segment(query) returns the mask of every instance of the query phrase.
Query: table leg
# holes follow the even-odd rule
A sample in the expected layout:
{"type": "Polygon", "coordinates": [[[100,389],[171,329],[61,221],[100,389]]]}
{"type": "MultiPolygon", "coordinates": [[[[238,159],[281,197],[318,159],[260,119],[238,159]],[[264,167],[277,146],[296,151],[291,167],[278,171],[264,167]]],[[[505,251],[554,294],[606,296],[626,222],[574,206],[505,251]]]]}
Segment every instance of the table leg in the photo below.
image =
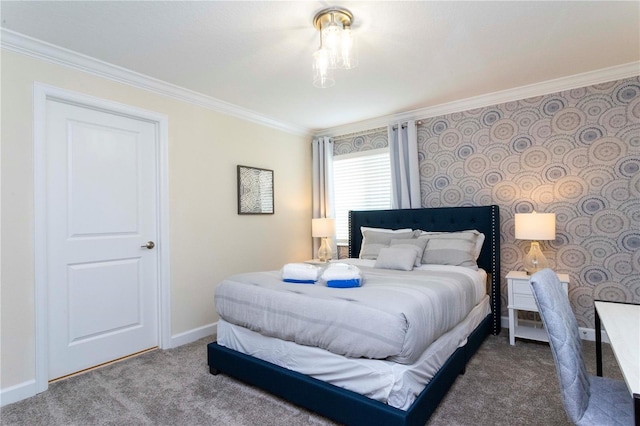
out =
{"type": "Polygon", "coordinates": [[[602,377],[603,374],[602,369],[602,340],[601,321],[597,310],[594,306],[595,316],[595,328],[596,350],[596,364],[597,376],[602,377]]]}
{"type": "Polygon", "coordinates": [[[509,309],[509,335],[510,345],[515,345],[515,329],[517,325],[516,319],[517,317],[517,310],[511,309],[509,309]]]}

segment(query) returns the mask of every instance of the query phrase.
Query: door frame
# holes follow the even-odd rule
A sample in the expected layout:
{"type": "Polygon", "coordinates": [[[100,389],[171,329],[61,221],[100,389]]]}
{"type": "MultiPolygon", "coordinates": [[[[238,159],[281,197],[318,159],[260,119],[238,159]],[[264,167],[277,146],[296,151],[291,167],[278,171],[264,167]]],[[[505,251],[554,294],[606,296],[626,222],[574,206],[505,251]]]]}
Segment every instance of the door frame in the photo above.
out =
{"type": "Polygon", "coordinates": [[[39,393],[48,389],[48,364],[49,344],[48,321],[48,294],[49,284],[47,278],[47,234],[46,171],[45,167],[46,153],[46,133],[47,101],[52,100],[150,122],[155,125],[156,146],[157,196],[157,206],[158,266],[157,270],[158,282],[158,340],[160,349],[169,349],[171,344],[170,264],[169,225],[168,135],[168,117],[162,114],[36,82],[33,89],[34,123],[34,147],[34,265],[35,361],[35,392],[39,393]]]}

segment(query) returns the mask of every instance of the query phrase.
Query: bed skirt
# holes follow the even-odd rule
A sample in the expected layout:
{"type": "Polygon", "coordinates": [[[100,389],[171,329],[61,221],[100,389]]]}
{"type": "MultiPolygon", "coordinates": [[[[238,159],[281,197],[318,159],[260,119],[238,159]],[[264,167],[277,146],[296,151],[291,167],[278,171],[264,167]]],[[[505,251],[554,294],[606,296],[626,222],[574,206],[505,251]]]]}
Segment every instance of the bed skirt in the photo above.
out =
{"type": "Polygon", "coordinates": [[[309,376],[355,392],[403,410],[408,409],[418,395],[456,349],[464,345],[469,335],[490,312],[489,297],[485,296],[463,321],[437,339],[411,364],[400,364],[389,360],[345,357],[320,348],[300,345],[293,342],[265,336],[245,328],[228,323],[221,319],[218,323],[217,341],[220,345],[309,376]]]}
{"type": "Polygon", "coordinates": [[[225,373],[246,383],[256,386],[297,405],[336,421],[348,425],[413,426],[423,426],[456,379],[459,374],[463,373],[467,362],[477,350],[492,329],[492,314],[489,314],[467,339],[467,343],[455,351],[420,394],[408,410],[402,410],[353,392],[308,376],[224,347],[215,342],[208,344],[208,363],[211,374],[225,373]]]}

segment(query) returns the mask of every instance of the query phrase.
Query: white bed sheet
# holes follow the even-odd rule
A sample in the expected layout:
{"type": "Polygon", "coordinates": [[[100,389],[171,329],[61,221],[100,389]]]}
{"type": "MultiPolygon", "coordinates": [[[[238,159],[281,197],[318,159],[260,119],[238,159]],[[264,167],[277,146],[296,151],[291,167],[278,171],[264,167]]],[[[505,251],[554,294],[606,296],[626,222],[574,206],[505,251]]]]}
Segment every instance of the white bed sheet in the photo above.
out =
{"type": "Polygon", "coordinates": [[[425,386],[456,349],[465,344],[469,335],[491,311],[489,298],[486,294],[479,304],[475,306],[467,317],[459,324],[432,343],[414,364],[399,364],[391,361],[360,358],[348,358],[319,348],[299,345],[295,343],[265,336],[242,327],[231,324],[220,319],[217,328],[217,340],[218,344],[272,363],[288,369],[302,373],[347,389],[404,410],[408,409],[425,386]]]}

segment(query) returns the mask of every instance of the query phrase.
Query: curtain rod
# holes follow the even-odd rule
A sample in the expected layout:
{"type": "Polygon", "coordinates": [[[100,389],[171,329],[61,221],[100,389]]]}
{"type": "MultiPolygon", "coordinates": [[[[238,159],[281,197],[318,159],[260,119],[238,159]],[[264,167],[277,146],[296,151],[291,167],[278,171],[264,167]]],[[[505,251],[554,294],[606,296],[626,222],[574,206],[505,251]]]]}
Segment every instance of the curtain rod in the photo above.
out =
{"type": "MultiPolygon", "coordinates": [[[[424,123],[420,120],[419,120],[417,121],[416,122],[416,127],[417,125],[421,125],[424,123]]],[[[406,128],[408,124],[404,123],[402,125],[401,123],[401,128],[406,128]]],[[[392,127],[395,131],[398,127],[396,124],[392,127]]]]}

